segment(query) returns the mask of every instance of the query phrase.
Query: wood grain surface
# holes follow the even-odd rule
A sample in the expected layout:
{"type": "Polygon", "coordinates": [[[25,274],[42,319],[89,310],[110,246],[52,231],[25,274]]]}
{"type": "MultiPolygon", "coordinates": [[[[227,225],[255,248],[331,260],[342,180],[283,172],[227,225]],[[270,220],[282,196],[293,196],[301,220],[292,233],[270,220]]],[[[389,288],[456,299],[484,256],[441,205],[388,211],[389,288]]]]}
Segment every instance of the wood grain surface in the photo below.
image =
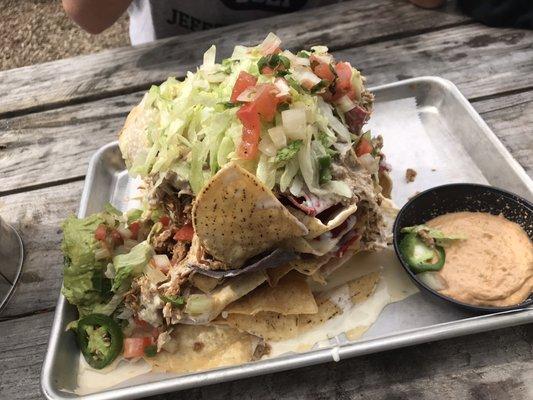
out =
{"type": "MultiPolygon", "coordinates": [[[[431,11],[419,9],[402,0],[358,0],[164,40],[133,48],[122,48],[93,55],[1,72],[0,79],[0,215],[19,230],[25,245],[25,260],[21,282],[7,307],[0,315],[0,399],[41,399],[39,376],[61,283],[60,223],[66,216],[77,211],[89,159],[99,146],[115,139],[127,113],[150,85],[194,69],[211,43],[216,43],[222,55],[227,55],[235,44],[252,44],[262,39],[269,30],[277,32],[289,48],[307,47],[318,43],[328,45],[338,57],[351,61],[367,75],[369,87],[422,75],[438,75],[454,82],[531,177],[533,172],[533,31],[489,28],[473,22],[456,11],[452,1],[443,9],[431,11]]],[[[313,367],[221,384],[174,394],[157,396],[152,399],[378,399],[397,400],[424,399],[526,400],[533,398],[533,328],[532,324],[416,346],[313,367]]]]}

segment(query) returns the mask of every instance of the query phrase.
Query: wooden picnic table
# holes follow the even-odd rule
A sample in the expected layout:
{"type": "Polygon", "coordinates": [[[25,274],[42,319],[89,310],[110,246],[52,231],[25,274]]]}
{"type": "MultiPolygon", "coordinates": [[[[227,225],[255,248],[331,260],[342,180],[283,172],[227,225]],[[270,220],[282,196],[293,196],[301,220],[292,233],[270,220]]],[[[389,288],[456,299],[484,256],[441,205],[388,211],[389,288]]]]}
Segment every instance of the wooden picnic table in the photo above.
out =
{"type": "MultiPolygon", "coordinates": [[[[276,32],[290,50],[326,43],[338,58],[349,60],[367,76],[369,87],[423,75],[441,76],[454,82],[527,172],[533,174],[533,32],[514,29],[494,29],[474,22],[457,11],[452,4],[435,11],[421,10],[402,0],[359,0],[168,39],[140,46],[109,50],[101,53],[0,72],[0,215],[19,230],[25,245],[24,271],[17,291],[0,317],[0,399],[41,399],[39,376],[61,283],[60,223],[67,215],[77,211],[89,158],[100,146],[115,139],[127,113],[152,84],[161,82],[168,76],[180,77],[200,64],[202,54],[213,42],[226,57],[235,44],[256,44],[270,31],[276,32]]],[[[156,399],[192,398],[301,399],[307,398],[372,399],[533,399],[533,324],[415,346],[292,371],[279,373],[162,396],[156,399]]]]}

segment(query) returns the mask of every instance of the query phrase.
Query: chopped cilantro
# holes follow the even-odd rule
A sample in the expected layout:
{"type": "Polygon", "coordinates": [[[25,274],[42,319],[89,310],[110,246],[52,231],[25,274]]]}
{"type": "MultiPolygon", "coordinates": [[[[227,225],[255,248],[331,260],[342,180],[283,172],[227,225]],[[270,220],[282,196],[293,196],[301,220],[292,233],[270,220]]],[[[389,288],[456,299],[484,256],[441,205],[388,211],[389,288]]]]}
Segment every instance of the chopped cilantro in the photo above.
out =
{"type": "Polygon", "coordinates": [[[285,162],[291,159],[296,155],[303,144],[303,140],[296,140],[291,142],[284,148],[278,150],[276,155],[275,158],[275,162],[279,163],[281,162],[285,162]]]}

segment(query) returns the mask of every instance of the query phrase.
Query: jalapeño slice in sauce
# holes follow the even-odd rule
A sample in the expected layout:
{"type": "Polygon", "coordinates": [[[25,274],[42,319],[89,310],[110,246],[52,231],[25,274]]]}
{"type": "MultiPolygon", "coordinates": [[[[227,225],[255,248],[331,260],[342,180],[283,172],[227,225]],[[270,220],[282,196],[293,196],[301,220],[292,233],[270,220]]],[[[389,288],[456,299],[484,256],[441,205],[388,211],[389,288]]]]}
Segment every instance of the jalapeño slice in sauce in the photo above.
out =
{"type": "Polygon", "coordinates": [[[90,366],[96,369],[102,369],[111,363],[120,353],[123,347],[123,334],[121,329],[117,323],[110,317],[103,314],[91,314],[82,318],[78,321],[77,332],[77,338],[82,353],[85,359],[90,366]]]}
{"type": "Polygon", "coordinates": [[[422,239],[415,233],[408,233],[401,241],[399,247],[404,259],[415,273],[419,273],[429,271],[436,271],[441,270],[445,262],[445,252],[443,247],[437,245],[431,247],[424,243],[422,239]]]}

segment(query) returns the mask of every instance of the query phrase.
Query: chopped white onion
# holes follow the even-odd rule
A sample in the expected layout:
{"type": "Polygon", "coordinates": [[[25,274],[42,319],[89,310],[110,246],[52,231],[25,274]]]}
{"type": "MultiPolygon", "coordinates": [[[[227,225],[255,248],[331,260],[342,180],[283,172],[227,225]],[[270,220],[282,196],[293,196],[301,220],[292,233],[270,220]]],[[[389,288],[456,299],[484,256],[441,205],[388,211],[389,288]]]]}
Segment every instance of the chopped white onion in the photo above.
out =
{"type": "Polygon", "coordinates": [[[276,147],[272,141],[268,136],[264,136],[259,143],[258,147],[261,152],[266,155],[270,157],[276,156],[277,152],[277,148],[276,147]]]}
{"type": "Polygon", "coordinates": [[[362,155],[357,158],[358,161],[369,173],[374,174],[372,173],[377,173],[379,168],[379,161],[370,154],[367,153],[362,155]]]}
{"type": "Polygon", "coordinates": [[[263,55],[273,54],[272,53],[279,47],[281,43],[281,39],[274,34],[275,33],[270,32],[262,43],[261,42],[260,48],[263,55]]]}
{"type": "Polygon", "coordinates": [[[166,273],[170,269],[171,265],[170,261],[167,255],[165,254],[155,254],[152,259],[154,263],[155,266],[162,271],[166,273]]]}
{"type": "Polygon", "coordinates": [[[239,60],[247,57],[251,50],[253,50],[249,47],[247,47],[240,45],[234,46],[234,50],[231,56],[232,59],[239,60]]]}
{"type": "Polygon", "coordinates": [[[316,75],[308,68],[299,66],[294,67],[292,75],[300,85],[307,89],[311,89],[313,87],[317,84],[321,82],[321,79],[316,75]]]}
{"type": "Polygon", "coordinates": [[[288,84],[284,78],[280,77],[279,77],[275,79],[274,84],[278,90],[280,92],[275,96],[278,97],[282,97],[289,96],[290,91],[289,93],[290,88],[288,84]]]}
{"type": "Polygon", "coordinates": [[[312,46],[311,49],[315,54],[323,54],[328,53],[329,50],[328,47],[320,45],[316,46],[312,46]]]}
{"type": "Polygon", "coordinates": [[[277,126],[272,128],[268,129],[268,133],[274,146],[278,149],[287,146],[287,142],[285,132],[282,126],[277,126]]]}
{"type": "Polygon", "coordinates": [[[304,109],[290,109],[281,112],[283,128],[287,136],[292,139],[305,139],[306,135],[306,113],[304,109]]]}
{"type": "Polygon", "coordinates": [[[132,233],[128,228],[122,227],[118,227],[117,230],[123,239],[129,239],[132,237],[132,233]]]}
{"type": "Polygon", "coordinates": [[[427,286],[432,289],[438,291],[446,289],[447,285],[445,280],[441,277],[439,273],[435,271],[426,271],[428,272],[423,272],[416,275],[419,280],[427,286]]]}
{"type": "Polygon", "coordinates": [[[95,259],[98,260],[106,259],[111,257],[111,254],[109,250],[106,246],[103,246],[101,247],[95,251],[95,259]]]}
{"type": "Polygon", "coordinates": [[[326,64],[330,64],[333,62],[333,58],[332,55],[328,54],[322,54],[315,52],[313,54],[312,52],[312,57],[321,63],[326,64]]]}
{"type": "Polygon", "coordinates": [[[340,110],[344,113],[345,113],[351,110],[356,106],[354,102],[346,95],[343,95],[337,102],[337,104],[340,110]]]}
{"type": "Polygon", "coordinates": [[[244,102],[251,102],[254,100],[257,93],[256,87],[250,87],[246,89],[237,97],[237,101],[244,102]]]}
{"type": "Polygon", "coordinates": [[[295,55],[291,52],[287,50],[286,50],[281,53],[281,54],[289,59],[290,62],[292,67],[299,66],[297,65],[304,66],[310,66],[310,62],[309,58],[299,57],[295,55]]]}
{"type": "Polygon", "coordinates": [[[203,63],[202,67],[209,67],[214,65],[215,64],[216,54],[216,46],[213,45],[204,53],[203,58],[203,63]]]}

